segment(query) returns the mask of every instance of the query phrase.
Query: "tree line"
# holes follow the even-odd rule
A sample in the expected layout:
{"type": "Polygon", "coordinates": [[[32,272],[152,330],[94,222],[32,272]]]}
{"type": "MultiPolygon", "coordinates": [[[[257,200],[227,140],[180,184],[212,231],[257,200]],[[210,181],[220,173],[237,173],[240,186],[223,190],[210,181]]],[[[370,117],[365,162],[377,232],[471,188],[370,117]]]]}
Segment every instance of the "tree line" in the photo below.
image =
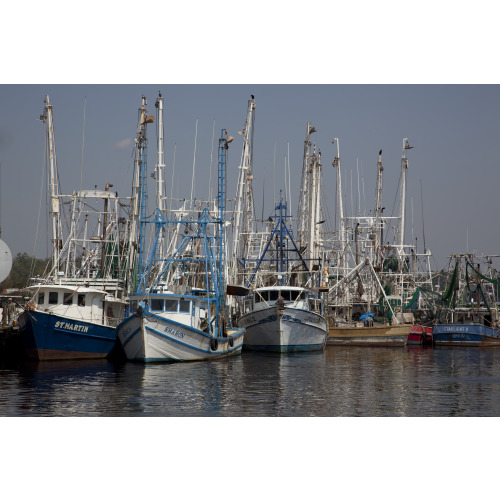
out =
{"type": "Polygon", "coordinates": [[[34,276],[43,276],[49,259],[40,259],[32,257],[25,253],[18,253],[13,259],[11,272],[5,280],[1,283],[1,287],[3,290],[8,289],[20,289],[26,287],[29,283],[29,279],[34,276]]]}

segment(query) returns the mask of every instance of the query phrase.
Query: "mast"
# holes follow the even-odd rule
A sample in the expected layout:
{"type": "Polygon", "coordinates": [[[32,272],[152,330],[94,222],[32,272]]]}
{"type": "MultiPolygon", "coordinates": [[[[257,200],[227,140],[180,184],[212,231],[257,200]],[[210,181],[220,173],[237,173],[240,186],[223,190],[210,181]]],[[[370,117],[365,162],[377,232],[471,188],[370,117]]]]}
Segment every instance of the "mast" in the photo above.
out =
{"type": "Polygon", "coordinates": [[[44,99],[45,105],[44,110],[44,114],[39,117],[46,125],[49,167],[49,195],[50,199],[49,214],[52,230],[52,264],[53,276],[56,277],[59,270],[59,252],[62,247],[62,230],[60,216],[60,205],[58,185],[58,177],[56,157],[53,118],[53,109],[49,101],[49,97],[47,94],[44,99]]]}
{"type": "Polygon", "coordinates": [[[238,132],[244,136],[244,141],[240,166],[235,207],[235,214],[233,230],[232,261],[232,279],[237,283],[238,258],[247,254],[249,237],[254,233],[254,206],[252,180],[253,144],[254,112],[256,108],[253,94],[248,101],[247,116],[244,131],[238,132]]]}
{"type": "Polygon", "coordinates": [[[217,282],[218,286],[216,324],[218,333],[224,328],[225,323],[221,316],[225,303],[226,290],[225,287],[226,283],[225,276],[226,269],[225,262],[226,253],[225,242],[225,205],[226,201],[225,196],[225,172],[227,160],[227,156],[228,144],[233,141],[233,136],[227,136],[227,131],[222,129],[219,141],[218,190],[218,223],[219,227],[218,244],[218,263],[217,282]]]}
{"type": "MultiPolygon", "coordinates": [[[[131,228],[129,241],[132,254],[131,262],[132,282],[132,287],[135,289],[137,284],[136,277],[142,278],[145,265],[144,256],[144,252],[147,209],[147,124],[154,122],[154,117],[147,115],[147,101],[143,94],[141,107],[139,109],[138,125],[136,137],[134,178],[132,192],[131,228]],[[137,256],[137,268],[136,265],[136,254],[137,256]]],[[[142,282],[138,286],[145,286],[142,282]]]]}
{"type": "Polygon", "coordinates": [[[303,164],[301,182],[298,213],[298,242],[302,253],[305,249],[307,240],[307,232],[308,216],[307,212],[309,207],[308,201],[310,185],[310,171],[309,162],[311,142],[310,141],[310,135],[317,130],[307,121],[306,137],[304,144],[303,164]]]}
{"type": "MultiPolygon", "coordinates": [[[[164,133],[163,110],[163,98],[160,91],[155,104],[157,111],[157,163],[155,169],[155,175],[157,191],[156,192],[156,206],[158,211],[164,216],[165,212],[165,182],[164,178],[165,172],[164,145],[164,133]]],[[[162,260],[164,253],[164,241],[165,235],[163,226],[159,234],[157,246],[158,250],[158,258],[162,260]]]]}
{"type": "Polygon", "coordinates": [[[311,176],[310,184],[309,201],[308,205],[309,209],[309,214],[308,227],[305,227],[309,237],[308,250],[309,259],[312,261],[318,257],[319,239],[320,209],[320,197],[321,165],[320,161],[321,157],[321,154],[316,155],[316,147],[314,144],[313,154],[311,158],[310,176],[311,176]]]}
{"type": "Polygon", "coordinates": [[[337,169],[337,215],[339,222],[339,231],[340,243],[341,249],[339,257],[339,267],[344,270],[345,266],[345,247],[346,243],[345,228],[345,224],[343,208],[342,180],[341,175],[341,164],[339,150],[339,139],[335,138],[333,142],[336,143],[337,149],[337,154],[332,164],[333,167],[337,169]]]}
{"type": "Polygon", "coordinates": [[[383,210],[382,203],[383,169],[381,158],[382,154],[382,150],[380,150],[378,155],[377,170],[376,195],[375,210],[375,259],[374,266],[376,270],[381,262],[381,255],[379,255],[383,241],[383,227],[382,212],[383,210]]]}
{"type": "Polygon", "coordinates": [[[401,195],[400,218],[400,226],[399,239],[400,251],[402,252],[404,243],[405,229],[405,215],[406,193],[406,177],[408,166],[408,160],[406,156],[406,151],[414,147],[410,146],[407,138],[403,138],[403,150],[401,162],[401,195]]]}

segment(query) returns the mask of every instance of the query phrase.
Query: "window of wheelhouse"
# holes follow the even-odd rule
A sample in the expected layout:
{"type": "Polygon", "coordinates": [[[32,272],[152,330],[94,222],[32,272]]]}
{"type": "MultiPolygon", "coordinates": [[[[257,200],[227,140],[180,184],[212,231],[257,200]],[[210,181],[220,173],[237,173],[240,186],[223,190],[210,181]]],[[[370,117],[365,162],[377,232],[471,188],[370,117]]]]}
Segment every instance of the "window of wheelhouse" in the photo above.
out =
{"type": "Polygon", "coordinates": [[[78,294],[78,306],[85,306],[85,301],[86,295],[84,294],[78,294]]]}
{"type": "Polygon", "coordinates": [[[49,305],[54,305],[58,303],[58,292],[49,292],[49,305]]]}
{"type": "Polygon", "coordinates": [[[179,302],[179,312],[184,313],[189,313],[190,311],[190,301],[185,300],[181,299],[179,302]]]}
{"type": "Polygon", "coordinates": [[[73,293],[64,293],[63,302],[64,305],[71,305],[73,301],[73,293]]]}
{"type": "Polygon", "coordinates": [[[176,300],[170,299],[166,299],[165,302],[165,310],[168,312],[177,312],[177,305],[178,301],[176,300]]]}
{"type": "Polygon", "coordinates": [[[278,290],[271,290],[269,294],[269,300],[272,301],[276,301],[278,298],[280,294],[280,291],[278,290]]]}
{"type": "Polygon", "coordinates": [[[130,312],[130,313],[134,313],[137,309],[137,304],[139,303],[135,300],[131,301],[130,302],[130,306],[129,304],[130,312]]]}
{"type": "Polygon", "coordinates": [[[291,290],[290,292],[291,296],[291,300],[294,301],[298,299],[300,297],[301,299],[304,298],[299,296],[301,295],[301,291],[299,290],[291,290]]]}
{"type": "Polygon", "coordinates": [[[45,301],[45,294],[46,293],[42,292],[38,294],[38,303],[39,305],[43,305],[45,301]]]}
{"type": "Polygon", "coordinates": [[[164,301],[160,299],[152,299],[151,302],[151,310],[157,312],[161,312],[163,311],[163,307],[164,301]]]}
{"type": "Polygon", "coordinates": [[[285,301],[289,302],[291,299],[291,291],[289,290],[282,290],[281,293],[282,298],[283,296],[284,301],[285,301]]]}

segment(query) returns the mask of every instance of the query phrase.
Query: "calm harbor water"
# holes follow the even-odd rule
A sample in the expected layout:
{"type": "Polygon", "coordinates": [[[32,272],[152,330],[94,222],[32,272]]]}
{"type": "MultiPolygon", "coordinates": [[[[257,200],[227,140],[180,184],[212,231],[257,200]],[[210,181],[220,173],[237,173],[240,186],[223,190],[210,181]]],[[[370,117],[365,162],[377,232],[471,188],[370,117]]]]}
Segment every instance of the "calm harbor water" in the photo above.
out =
{"type": "Polygon", "coordinates": [[[59,362],[1,361],[0,366],[0,416],[105,416],[246,417],[349,417],[360,416],[375,417],[420,416],[443,417],[495,417],[500,415],[500,349],[491,348],[429,347],[382,348],[328,346],[322,353],[272,354],[248,352],[231,359],[206,362],[146,365],[127,362],[112,362],[107,360],[59,362]]]}

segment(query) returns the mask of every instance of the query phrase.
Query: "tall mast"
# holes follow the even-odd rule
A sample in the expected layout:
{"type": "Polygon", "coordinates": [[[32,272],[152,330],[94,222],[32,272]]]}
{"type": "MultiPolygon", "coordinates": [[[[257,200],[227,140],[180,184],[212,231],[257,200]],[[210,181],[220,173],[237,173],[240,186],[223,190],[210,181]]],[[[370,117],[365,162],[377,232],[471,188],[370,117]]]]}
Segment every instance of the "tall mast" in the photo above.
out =
{"type": "Polygon", "coordinates": [[[306,138],[304,142],[304,146],[303,163],[301,183],[298,213],[297,212],[298,220],[298,242],[302,253],[306,245],[308,232],[307,230],[307,226],[309,219],[309,215],[307,213],[309,206],[310,172],[309,160],[311,143],[310,140],[310,135],[317,130],[308,122],[307,123],[306,138]]]}
{"type": "Polygon", "coordinates": [[[311,176],[309,198],[309,213],[308,228],[306,228],[309,238],[308,249],[309,259],[316,259],[319,255],[318,249],[319,239],[320,207],[320,190],[321,172],[320,153],[316,156],[316,146],[314,145],[313,154],[311,158],[311,163],[310,172],[311,176]]]}
{"type": "Polygon", "coordinates": [[[337,154],[332,164],[333,167],[337,169],[337,215],[339,222],[339,236],[341,249],[339,259],[339,267],[344,270],[345,264],[345,247],[346,243],[345,230],[345,224],[343,208],[342,178],[341,175],[341,164],[339,150],[339,139],[335,138],[333,142],[336,143],[337,149],[337,154]]]}
{"type": "MultiPolygon", "coordinates": [[[[156,206],[158,211],[164,216],[165,214],[165,181],[164,177],[165,173],[164,144],[164,133],[163,110],[163,102],[164,100],[160,92],[155,104],[157,111],[157,162],[155,170],[156,186],[157,186],[156,197],[156,206]]],[[[162,260],[164,252],[164,240],[165,236],[163,227],[159,234],[157,246],[158,250],[158,257],[162,260]]]]}
{"type": "Polygon", "coordinates": [[[218,333],[223,326],[221,314],[225,301],[226,291],[225,286],[226,282],[225,277],[226,270],[225,261],[226,253],[225,242],[225,205],[226,201],[225,196],[225,172],[227,160],[227,156],[228,144],[233,141],[233,136],[228,137],[226,129],[222,129],[219,142],[218,189],[218,223],[219,227],[218,244],[218,265],[217,280],[218,286],[216,324],[218,333]]]}
{"type": "MultiPolygon", "coordinates": [[[[137,284],[135,280],[137,277],[142,278],[145,265],[144,259],[145,231],[145,223],[147,212],[147,123],[151,123],[155,120],[153,116],[147,117],[147,102],[143,94],[141,108],[139,108],[138,125],[135,143],[135,161],[134,178],[132,192],[131,228],[129,241],[132,254],[130,265],[132,276],[132,288],[136,288],[137,284]],[[137,251],[137,268],[135,257],[137,251]],[[137,248],[136,252],[133,248],[137,248]]],[[[141,282],[139,286],[145,286],[141,282]]]]}
{"type": "Polygon", "coordinates": [[[400,219],[400,226],[399,239],[400,251],[402,252],[404,243],[405,229],[405,215],[406,193],[406,177],[408,165],[408,160],[406,156],[406,151],[414,147],[410,146],[407,138],[403,138],[403,150],[401,162],[401,196],[400,219]]]}
{"type": "Polygon", "coordinates": [[[232,278],[236,282],[237,278],[238,258],[246,254],[249,236],[254,232],[254,212],[253,189],[252,185],[253,141],[254,112],[256,108],[253,94],[248,102],[247,116],[244,131],[240,132],[244,137],[244,141],[240,166],[235,207],[235,214],[233,232],[232,259],[232,278]]]}
{"type": "Polygon", "coordinates": [[[62,246],[62,231],[60,217],[60,205],[58,185],[58,177],[56,157],[53,118],[53,110],[50,104],[48,95],[45,95],[45,101],[44,114],[39,117],[46,125],[49,167],[49,193],[50,199],[49,216],[51,221],[52,231],[52,252],[53,272],[55,277],[59,269],[59,253],[62,246]]]}
{"type": "Polygon", "coordinates": [[[376,198],[375,207],[375,261],[374,266],[376,269],[378,265],[381,258],[380,254],[380,249],[383,244],[382,238],[383,236],[382,206],[383,168],[381,158],[382,154],[382,150],[379,151],[377,166],[376,198]]]}

